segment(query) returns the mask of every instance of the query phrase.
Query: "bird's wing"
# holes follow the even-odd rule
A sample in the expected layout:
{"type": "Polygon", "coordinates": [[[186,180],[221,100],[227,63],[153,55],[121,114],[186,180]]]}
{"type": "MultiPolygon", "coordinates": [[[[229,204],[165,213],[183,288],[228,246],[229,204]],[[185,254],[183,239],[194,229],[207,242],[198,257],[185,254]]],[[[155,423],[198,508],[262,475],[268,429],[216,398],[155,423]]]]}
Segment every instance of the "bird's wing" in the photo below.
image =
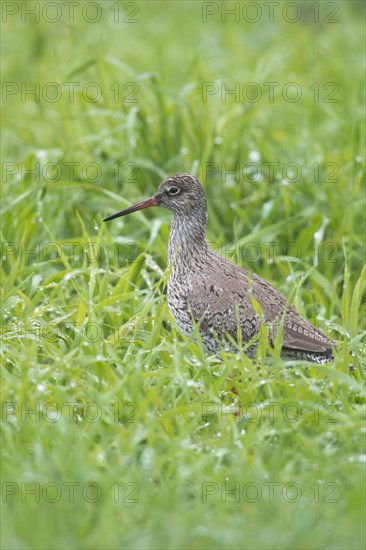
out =
{"type": "Polygon", "coordinates": [[[284,296],[270,285],[264,280],[258,276],[253,274],[252,279],[253,296],[258,302],[262,310],[266,324],[273,324],[274,328],[274,337],[276,332],[276,326],[283,320],[283,347],[299,350],[313,352],[325,352],[330,351],[336,346],[336,342],[332,341],[324,334],[301,316],[292,306],[288,304],[284,296]]]}
{"type": "Polygon", "coordinates": [[[247,342],[260,331],[261,321],[259,316],[255,311],[250,301],[243,300],[241,295],[232,289],[228,289],[223,280],[218,283],[212,283],[208,278],[207,282],[196,282],[194,286],[187,296],[187,303],[194,321],[200,324],[200,331],[209,334],[215,334],[221,337],[229,335],[235,340],[238,338],[238,327],[240,326],[242,338],[243,342],[247,342]]]}
{"type": "Polygon", "coordinates": [[[199,323],[201,332],[214,333],[223,337],[228,334],[236,340],[238,336],[238,328],[240,327],[243,342],[247,342],[258,333],[263,322],[269,326],[269,339],[273,342],[277,332],[278,325],[283,321],[283,336],[282,347],[311,352],[328,352],[337,345],[302,317],[292,306],[288,304],[284,296],[260,277],[228,262],[221,264],[220,279],[217,281],[208,274],[205,280],[196,281],[187,296],[187,302],[194,320],[199,323]],[[253,304],[252,298],[260,305],[261,313],[256,312],[253,304]],[[236,268],[232,273],[231,264],[236,268]]]}

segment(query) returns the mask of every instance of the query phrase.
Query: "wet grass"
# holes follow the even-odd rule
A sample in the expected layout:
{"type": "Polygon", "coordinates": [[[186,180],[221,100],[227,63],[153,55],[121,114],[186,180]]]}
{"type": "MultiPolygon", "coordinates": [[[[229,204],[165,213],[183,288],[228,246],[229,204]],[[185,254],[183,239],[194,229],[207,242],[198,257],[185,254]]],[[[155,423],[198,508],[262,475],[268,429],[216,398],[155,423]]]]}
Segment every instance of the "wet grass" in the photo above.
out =
{"type": "Polygon", "coordinates": [[[362,54],[358,45],[362,26],[362,4],[339,2],[338,23],[325,22],[325,6],[320,3],[319,24],[313,21],[311,8],[296,25],[278,15],[273,23],[221,22],[220,13],[202,23],[202,4],[139,2],[138,23],[114,23],[114,14],[105,1],[100,22],[88,23],[77,13],[74,24],[22,21],[16,16],[9,19],[4,62],[5,80],[14,86],[4,109],[2,225],[2,546],[6,548],[362,548],[364,540],[365,484],[364,352],[365,318],[364,160],[362,54]],[[209,202],[208,240],[221,253],[267,279],[284,293],[304,316],[342,344],[331,366],[283,363],[274,350],[271,361],[262,360],[268,350],[263,340],[255,362],[241,353],[209,358],[195,342],[179,335],[166,304],[166,258],[170,213],[157,209],[102,225],[102,217],[152,194],[163,177],[176,172],[194,172],[204,184],[209,202]],[[40,97],[22,94],[38,81],[40,97]],[[51,82],[59,83],[62,94],[53,102],[51,82]],[[357,370],[352,376],[347,368],[350,350],[357,370]],[[246,95],[260,90],[263,98],[251,102],[246,95]],[[239,96],[225,95],[238,82],[239,96]],[[273,102],[269,94],[270,82],[276,83],[273,102]],[[20,49],[19,32],[29,47],[20,49]]]}

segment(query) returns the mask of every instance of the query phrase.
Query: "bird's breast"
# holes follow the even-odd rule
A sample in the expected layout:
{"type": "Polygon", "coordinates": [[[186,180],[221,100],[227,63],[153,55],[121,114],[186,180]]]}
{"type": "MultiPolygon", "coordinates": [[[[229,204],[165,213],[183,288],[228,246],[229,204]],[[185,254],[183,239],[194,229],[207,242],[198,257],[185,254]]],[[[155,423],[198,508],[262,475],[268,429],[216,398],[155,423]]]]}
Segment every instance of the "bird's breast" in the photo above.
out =
{"type": "Polygon", "coordinates": [[[187,300],[188,288],[183,285],[175,284],[174,278],[170,277],[168,284],[168,307],[173,316],[180,331],[187,336],[192,332],[192,321],[187,300]]]}

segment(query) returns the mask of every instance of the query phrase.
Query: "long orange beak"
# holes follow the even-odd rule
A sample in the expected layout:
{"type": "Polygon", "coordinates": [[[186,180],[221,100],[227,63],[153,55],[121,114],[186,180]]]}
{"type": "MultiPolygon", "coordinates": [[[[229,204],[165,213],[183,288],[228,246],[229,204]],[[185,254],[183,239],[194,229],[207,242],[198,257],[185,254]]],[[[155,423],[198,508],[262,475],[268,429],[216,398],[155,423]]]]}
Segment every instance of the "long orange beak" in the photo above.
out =
{"type": "Polygon", "coordinates": [[[123,216],[127,215],[136,211],[148,208],[155,206],[159,206],[159,202],[155,197],[151,197],[151,198],[146,199],[130,207],[107,217],[103,220],[104,222],[112,220],[117,218],[123,216]]]}

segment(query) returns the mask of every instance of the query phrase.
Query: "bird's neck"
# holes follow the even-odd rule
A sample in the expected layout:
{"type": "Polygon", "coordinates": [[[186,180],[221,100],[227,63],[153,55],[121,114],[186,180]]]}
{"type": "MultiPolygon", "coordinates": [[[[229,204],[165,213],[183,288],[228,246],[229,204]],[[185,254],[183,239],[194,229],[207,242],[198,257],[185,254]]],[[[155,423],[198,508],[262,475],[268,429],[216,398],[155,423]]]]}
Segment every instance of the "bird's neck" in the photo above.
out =
{"type": "Polygon", "coordinates": [[[175,214],[172,221],[170,232],[168,251],[168,260],[169,264],[175,259],[177,255],[183,255],[187,258],[201,251],[203,253],[208,247],[205,238],[207,222],[207,213],[200,212],[197,216],[192,213],[188,216],[175,214]]]}

